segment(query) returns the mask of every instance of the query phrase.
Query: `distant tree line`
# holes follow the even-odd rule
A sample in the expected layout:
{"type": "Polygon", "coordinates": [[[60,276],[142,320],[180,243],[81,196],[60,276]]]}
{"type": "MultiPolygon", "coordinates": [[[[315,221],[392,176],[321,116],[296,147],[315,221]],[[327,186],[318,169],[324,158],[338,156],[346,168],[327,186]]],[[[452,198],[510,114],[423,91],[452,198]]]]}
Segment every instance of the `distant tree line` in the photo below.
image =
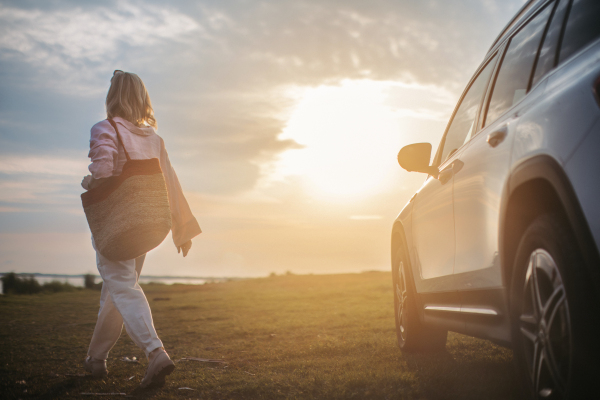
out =
{"type": "Polygon", "coordinates": [[[87,289],[97,290],[101,290],[102,288],[102,282],[96,283],[95,282],[95,276],[91,274],[85,274],[84,277],[84,287],[87,289]]]}
{"type": "MultiPolygon", "coordinates": [[[[41,284],[32,275],[26,276],[20,276],[12,272],[0,278],[2,282],[3,290],[3,294],[29,294],[46,293],[69,292],[82,289],[67,282],[53,281],[41,284]]],[[[84,287],[87,289],[100,290],[103,282],[95,283],[95,276],[87,273],[84,277],[84,287]]]]}

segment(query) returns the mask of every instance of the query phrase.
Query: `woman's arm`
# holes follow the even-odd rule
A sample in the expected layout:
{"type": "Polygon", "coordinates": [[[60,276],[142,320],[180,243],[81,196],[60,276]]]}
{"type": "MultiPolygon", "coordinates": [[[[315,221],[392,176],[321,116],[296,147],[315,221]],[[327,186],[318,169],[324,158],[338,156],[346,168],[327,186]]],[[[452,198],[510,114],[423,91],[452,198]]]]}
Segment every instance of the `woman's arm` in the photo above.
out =
{"type": "MultiPolygon", "coordinates": [[[[93,178],[91,182],[112,176],[118,165],[118,141],[116,133],[108,120],[104,120],[93,126],[91,130],[90,145],[90,150],[88,156],[92,162],[88,168],[93,178]]],[[[87,186],[90,188],[98,186],[101,182],[92,183],[93,187],[87,186]]]]}
{"type": "Polygon", "coordinates": [[[184,256],[191,246],[191,239],[202,232],[196,219],[193,215],[185,197],[177,176],[171,164],[161,137],[161,153],[160,162],[167,187],[172,219],[172,235],[175,246],[184,250],[184,256]],[[189,241],[189,247],[187,246],[189,241]]]}

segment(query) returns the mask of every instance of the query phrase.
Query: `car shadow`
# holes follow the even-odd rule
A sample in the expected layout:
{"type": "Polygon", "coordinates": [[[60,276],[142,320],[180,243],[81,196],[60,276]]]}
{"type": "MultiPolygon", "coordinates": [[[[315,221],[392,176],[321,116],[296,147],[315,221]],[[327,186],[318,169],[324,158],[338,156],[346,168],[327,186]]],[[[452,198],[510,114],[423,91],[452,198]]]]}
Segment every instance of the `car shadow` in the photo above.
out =
{"type": "MultiPolygon", "coordinates": [[[[445,351],[437,353],[416,354],[412,353],[403,353],[401,357],[406,364],[407,370],[413,373],[418,383],[418,390],[428,399],[515,399],[520,397],[519,387],[512,357],[512,351],[500,347],[498,351],[502,356],[490,356],[489,348],[483,351],[476,348],[455,350],[451,347],[445,351]]],[[[496,346],[490,343],[485,347],[496,346]]]]}

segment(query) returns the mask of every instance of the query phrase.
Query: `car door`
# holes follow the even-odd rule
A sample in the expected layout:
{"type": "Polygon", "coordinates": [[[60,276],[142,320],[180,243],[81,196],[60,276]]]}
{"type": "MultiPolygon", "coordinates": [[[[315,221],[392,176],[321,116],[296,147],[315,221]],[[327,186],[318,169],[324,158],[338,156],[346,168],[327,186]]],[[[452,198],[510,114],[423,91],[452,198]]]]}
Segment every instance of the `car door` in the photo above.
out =
{"type": "Polygon", "coordinates": [[[412,221],[413,252],[414,256],[413,265],[416,269],[414,274],[417,291],[425,292],[454,290],[453,278],[455,258],[455,236],[453,202],[453,188],[454,170],[459,167],[457,162],[466,143],[474,132],[476,119],[496,58],[494,56],[475,76],[461,98],[441,143],[433,165],[439,165],[440,176],[436,178],[429,176],[418,192],[414,201],[412,221]]]}
{"type": "MultiPolygon", "coordinates": [[[[454,203],[456,252],[454,272],[456,285],[459,290],[470,290],[503,287],[499,251],[499,232],[501,199],[509,174],[512,143],[519,113],[532,99],[522,100],[531,87],[534,64],[551,13],[554,5],[550,3],[534,16],[509,41],[489,97],[486,113],[482,113],[481,124],[485,128],[475,136],[460,157],[461,170],[454,173],[454,203]]],[[[539,88],[535,92],[542,93],[544,88],[539,88]]]]}

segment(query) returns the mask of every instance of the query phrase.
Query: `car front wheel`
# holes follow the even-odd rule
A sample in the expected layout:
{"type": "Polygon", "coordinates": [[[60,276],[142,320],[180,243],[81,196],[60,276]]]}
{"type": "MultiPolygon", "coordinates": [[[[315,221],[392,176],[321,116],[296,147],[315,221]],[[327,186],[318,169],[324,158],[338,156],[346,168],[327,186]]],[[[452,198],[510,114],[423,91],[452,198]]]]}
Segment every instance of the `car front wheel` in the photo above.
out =
{"type": "Polygon", "coordinates": [[[411,352],[432,352],[441,351],[445,349],[448,331],[426,326],[418,318],[415,291],[404,252],[401,252],[397,258],[398,260],[392,268],[394,293],[395,318],[398,346],[403,350],[411,352]]]}

